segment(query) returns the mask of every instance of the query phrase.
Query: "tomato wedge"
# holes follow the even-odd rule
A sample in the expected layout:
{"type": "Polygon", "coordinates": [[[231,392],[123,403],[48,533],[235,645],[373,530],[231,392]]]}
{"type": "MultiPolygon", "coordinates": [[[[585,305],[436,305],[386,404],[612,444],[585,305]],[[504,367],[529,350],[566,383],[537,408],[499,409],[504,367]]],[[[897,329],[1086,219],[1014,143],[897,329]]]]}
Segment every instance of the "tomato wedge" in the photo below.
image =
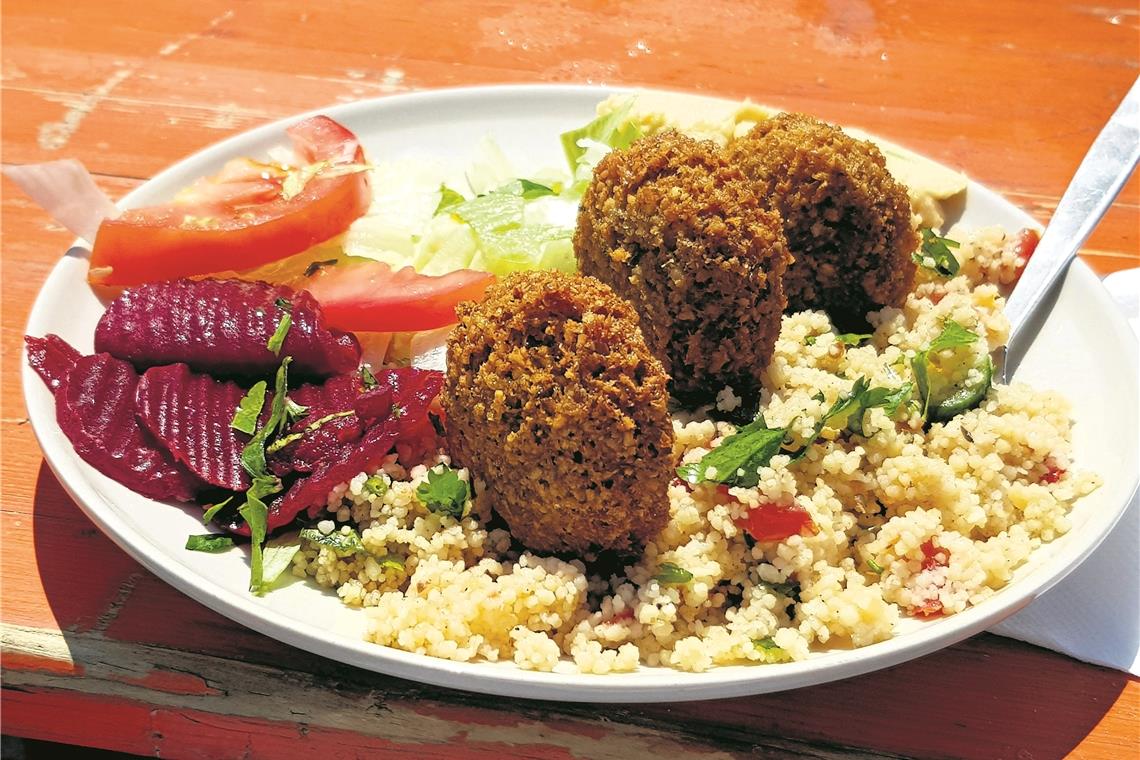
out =
{"type": "Polygon", "coordinates": [[[253,268],[296,253],[341,233],[370,206],[371,192],[362,149],[353,133],[326,116],[315,116],[286,129],[302,167],[288,167],[242,159],[229,162],[219,175],[198,181],[168,204],[129,210],[117,218],[102,221],[94,241],[89,276],[91,283],[124,286],[230,270],[253,268]]]}
{"type": "Polygon", "coordinates": [[[421,275],[409,266],[394,272],[386,263],[366,259],[343,259],[332,265],[322,266],[310,275],[293,280],[290,284],[295,288],[308,290],[320,303],[325,320],[329,326],[348,331],[407,332],[430,330],[456,322],[455,307],[462,301],[481,299],[486,288],[495,278],[489,273],[465,269],[438,276],[421,275]]]}

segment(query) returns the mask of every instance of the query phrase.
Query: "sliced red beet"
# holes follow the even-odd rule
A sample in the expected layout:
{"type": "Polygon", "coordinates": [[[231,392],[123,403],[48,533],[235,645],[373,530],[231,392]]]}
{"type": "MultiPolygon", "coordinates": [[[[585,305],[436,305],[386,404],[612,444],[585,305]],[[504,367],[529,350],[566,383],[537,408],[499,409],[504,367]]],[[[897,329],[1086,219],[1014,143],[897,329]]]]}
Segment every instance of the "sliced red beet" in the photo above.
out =
{"type": "Polygon", "coordinates": [[[215,380],[207,375],[192,373],[186,364],[176,364],[148,369],[139,381],[135,396],[138,419],[150,433],[174,458],[196,476],[208,484],[235,491],[245,490],[251,481],[241,465],[241,452],[251,436],[231,428],[234,413],[246,391],[235,383],[215,380]]]}
{"type": "Polygon", "coordinates": [[[393,393],[393,402],[401,410],[396,413],[416,418],[423,416],[437,397],[443,386],[443,373],[438,371],[406,367],[379,371],[375,375],[379,387],[386,385],[391,386],[393,393]]]}
{"type": "Polygon", "coordinates": [[[50,334],[42,338],[25,336],[29,364],[40,376],[50,390],[55,391],[80,357],[79,352],[57,335],[50,334]]]}
{"type": "Polygon", "coordinates": [[[393,420],[377,425],[368,430],[360,440],[346,445],[338,452],[319,463],[308,477],[298,479],[289,490],[270,504],[267,524],[269,531],[289,523],[302,511],[308,509],[313,516],[327,504],[328,495],[336,485],[349,481],[361,472],[370,472],[377,469],[391,450],[398,437],[398,426],[393,420]]]}
{"type": "Polygon", "coordinates": [[[354,335],[326,328],[318,302],[306,291],[293,292],[290,288],[259,282],[184,279],[166,282],[150,283],[130,288],[112,302],[96,327],[95,348],[131,362],[139,369],[182,362],[194,370],[218,376],[260,378],[271,376],[285,355],[293,356],[290,372],[295,377],[323,378],[356,370],[360,360],[360,347],[354,335]],[[266,347],[284,315],[277,300],[288,301],[292,323],[278,355],[266,347]]]}
{"type": "Polygon", "coordinates": [[[307,408],[307,413],[289,428],[287,435],[302,434],[300,439],[271,453],[268,458],[268,466],[275,475],[282,476],[295,472],[312,472],[317,463],[339,452],[345,444],[358,440],[364,434],[364,426],[354,413],[324,421],[314,430],[309,430],[312,426],[330,416],[352,411],[354,403],[361,391],[360,379],[357,373],[335,376],[321,385],[305,385],[289,393],[290,400],[307,408]]]}
{"type": "Polygon", "coordinates": [[[135,413],[135,395],[139,377],[132,366],[105,353],[78,358],[55,392],[57,419],[61,428],[82,458],[102,473],[146,497],[190,501],[203,484],[156,445],[138,424],[135,413]]]}

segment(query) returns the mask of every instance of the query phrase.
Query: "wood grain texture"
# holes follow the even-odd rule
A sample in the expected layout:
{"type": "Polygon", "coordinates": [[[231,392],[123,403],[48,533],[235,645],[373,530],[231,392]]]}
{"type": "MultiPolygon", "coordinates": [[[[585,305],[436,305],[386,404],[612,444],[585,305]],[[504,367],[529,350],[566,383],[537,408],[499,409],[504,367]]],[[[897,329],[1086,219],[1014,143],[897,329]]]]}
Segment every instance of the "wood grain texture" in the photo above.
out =
{"type": "MultiPolygon", "coordinates": [[[[193,3],[110,0],[67,4],[6,0],[0,30],[1,161],[13,164],[76,156],[114,198],[193,151],[260,123],[319,106],[424,88],[505,82],[588,82],[673,88],[762,101],[868,129],[969,173],[1045,222],[1089,143],[1137,74],[1140,19],[1135,4],[970,0],[938,7],[878,0],[770,0],[762,5],[716,0],[561,1],[548,3],[432,2],[197,0],[193,3]]],[[[1112,758],[1134,756],[1140,724],[1140,684],[1134,679],[988,634],[912,663],[844,682],[776,695],[690,704],[604,707],[493,699],[418,685],[337,665],[255,634],[200,606],[143,570],[89,523],[46,467],[25,416],[19,381],[20,336],[35,293],[71,238],[4,182],[0,189],[0,348],[1,594],[4,732],[147,754],[272,757],[317,753],[377,757],[845,757],[1112,758]]],[[[1101,274],[1140,265],[1140,180],[1133,178],[1081,255],[1101,274]]]]}

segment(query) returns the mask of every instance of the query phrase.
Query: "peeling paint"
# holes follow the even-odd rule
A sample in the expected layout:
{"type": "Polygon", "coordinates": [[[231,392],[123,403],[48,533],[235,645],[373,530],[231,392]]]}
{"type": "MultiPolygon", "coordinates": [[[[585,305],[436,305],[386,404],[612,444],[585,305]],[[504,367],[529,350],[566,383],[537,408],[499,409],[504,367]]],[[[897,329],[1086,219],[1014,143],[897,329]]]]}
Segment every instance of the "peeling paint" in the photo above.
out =
{"type": "Polygon", "coordinates": [[[87,91],[81,96],[68,98],[68,107],[60,121],[42,123],[38,130],[37,140],[39,147],[45,150],[58,150],[66,146],[85,118],[118,86],[135,72],[134,68],[117,69],[112,75],[95,87],[87,91]]]}

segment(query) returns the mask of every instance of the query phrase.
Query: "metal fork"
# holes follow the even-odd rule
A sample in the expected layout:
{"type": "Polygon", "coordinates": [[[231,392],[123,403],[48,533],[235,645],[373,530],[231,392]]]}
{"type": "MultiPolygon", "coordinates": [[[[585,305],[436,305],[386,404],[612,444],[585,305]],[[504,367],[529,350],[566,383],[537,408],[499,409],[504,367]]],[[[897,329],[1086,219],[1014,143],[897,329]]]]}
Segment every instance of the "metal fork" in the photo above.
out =
{"type": "Polygon", "coordinates": [[[1008,383],[1048,314],[1047,305],[1051,305],[1059,283],[1081,246],[1095,228],[1140,160],[1140,78],[1138,78],[1090,148],[1061,199],[1037,247],[1006,304],[1005,311],[1011,325],[1009,340],[1003,352],[999,352],[1000,382],[1008,383]]]}

